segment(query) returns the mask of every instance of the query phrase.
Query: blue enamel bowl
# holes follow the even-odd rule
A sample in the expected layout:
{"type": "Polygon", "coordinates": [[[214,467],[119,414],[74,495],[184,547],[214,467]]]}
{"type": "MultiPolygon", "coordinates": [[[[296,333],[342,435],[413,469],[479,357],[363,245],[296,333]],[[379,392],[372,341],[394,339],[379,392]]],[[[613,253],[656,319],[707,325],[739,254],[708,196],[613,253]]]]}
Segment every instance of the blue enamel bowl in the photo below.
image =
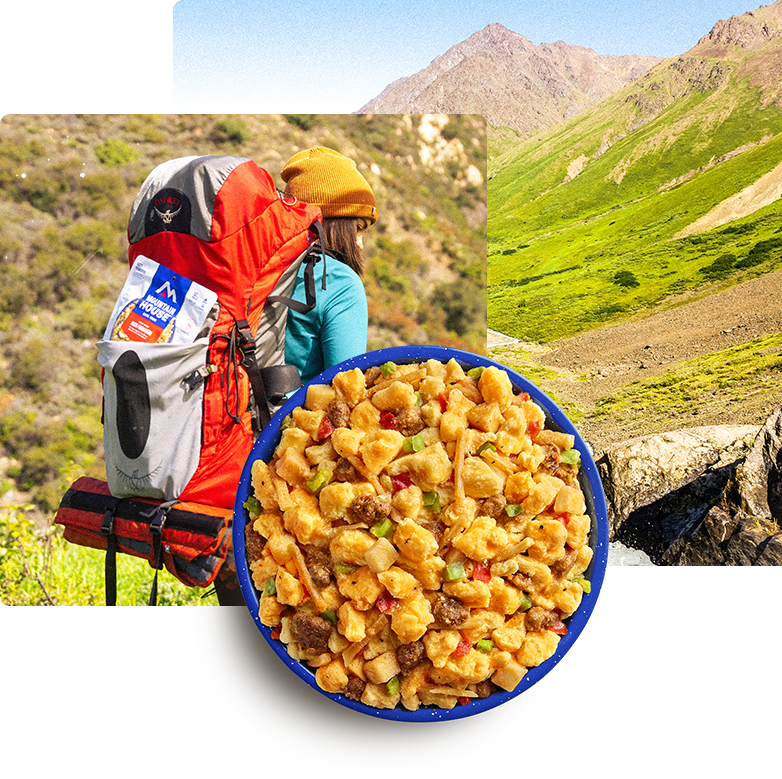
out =
{"type": "Polygon", "coordinates": [[[291,396],[275,415],[256,441],[243,470],[234,507],[233,528],[233,545],[237,573],[245,603],[261,634],[281,661],[297,676],[320,693],[345,707],[372,716],[395,721],[424,722],[452,720],[475,715],[496,707],[520,695],[550,672],[575,643],[590,618],[603,582],[608,557],[608,527],[606,501],[596,465],[587,446],[567,416],[535,385],[518,373],[488,358],[464,351],[432,346],[404,346],[373,351],[348,360],[322,373],[310,383],[329,384],[337,373],[358,368],[362,370],[391,361],[400,364],[434,359],[444,362],[454,358],[466,369],[478,366],[494,366],[507,371],[517,392],[526,392],[545,411],[547,428],[574,435],[575,447],[581,454],[580,483],[586,499],[587,512],[592,519],[590,541],[594,554],[585,576],[591,583],[591,592],[584,595],[579,610],[566,621],[568,630],[559,642],[555,654],[539,666],[530,669],[512,692],[498,690],[487,697],[472,699],[469,703],[449,709],[422,707],[415,711],[409,711],[399,706],[394,709],[378,709],[349,699],[343,695],[324,692],[316,683],[314,670],[290,657],[284,644],[271,637],[271,630],[258,619],[259,593],[255,587],[246,560],[244,531],[249,518],[243,506],[251,491],[251,466],[257,459],[270,460],[280,439],[279,427],[283,419],[306,400],[306,385],[291,396]]]}

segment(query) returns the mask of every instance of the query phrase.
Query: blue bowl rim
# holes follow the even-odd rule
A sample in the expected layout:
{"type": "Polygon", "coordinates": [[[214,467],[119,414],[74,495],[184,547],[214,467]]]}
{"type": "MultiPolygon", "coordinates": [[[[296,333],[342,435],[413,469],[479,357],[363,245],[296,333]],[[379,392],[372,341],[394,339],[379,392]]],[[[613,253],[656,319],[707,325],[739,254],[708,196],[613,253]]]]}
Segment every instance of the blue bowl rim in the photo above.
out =
{"type": "Polygon", "coordinates": [[[236,569],[243,597],[254,622],[273,651],[297,676],[324,696],[350,709],[382,719],[411,722],[427,722],[460,719],[490,710],[516,697],[542,679],[563,657],[584,629],[593,611],[604,579],[608,554],[608,524],[606,503],[601,480],[590,449],[564,412],[534,384],[516,371],[487,357],[466,351],[444,347],[419,345],[384,348],[351,358],[321,373],[288,398],[256,440],[243,469],[234,506],[232,537],[236,569]],[[590,581],[591,591],[583,597],[580,607],[567,621],[568,631],[560,640],[553,656],[539,666],[530,668],[513,691],[496,691],[487,697],[474,699],[467,704],[448,709],[423,707],[411,712],[398,706],[394,709],[380,709],[352,700],[341,694],[328,693],[318,686],[312,669],[289,656],[284,643],[271,637],[271,630],[260,622],[258,615],[259,598],[246,563],[244,535],[248,517],[243,505],[249,494],[252,464],[258,459],[269,460],[280,438],[279,427],[283,419],[305,401],[307,388],[310,384],[330,384],[337,373],[358,368],[362,370],[391,361],[400,364],[431,359],[446,362],[452,358],[467,368],[495,366],[507,372],[516,392],[524,391],[544,409],[548,428],[575,435],[575,446],[581,454],[580,482],[587,501],[587,513],[591,516],[590,543],[595,554],[585,575],[590,581]]]}

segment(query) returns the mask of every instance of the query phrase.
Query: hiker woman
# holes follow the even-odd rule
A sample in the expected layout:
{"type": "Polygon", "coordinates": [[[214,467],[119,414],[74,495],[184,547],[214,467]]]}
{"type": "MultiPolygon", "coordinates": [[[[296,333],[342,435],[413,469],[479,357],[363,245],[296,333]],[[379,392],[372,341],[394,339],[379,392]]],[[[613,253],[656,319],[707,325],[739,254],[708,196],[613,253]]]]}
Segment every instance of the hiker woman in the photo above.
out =
{"type": "MultiPolygon", "coordinates": [[[[377,220],[378,212],[373,191],[352,160],[329,148],[316,147],[295,154],[282,169],[281,176],[286,183],[287,192],[303,202],[319,206],[323,214],[326,245],[326,289],[322,290],[319,280],[316,291],[316,307],[306,315],[289,310],[286,338],[286,362],[297,366],[303,384],[326,369],[344,360],[365,352],[367,345],[367,300],[362,278],[364,267],[362,236],[364,231],[377,220]]],[[[305,298],[304,265],[301,266],[292,298],[303,302],[305,298]]],[[[316,270],[316,278],[320,279],[322,270],[316,270]]]]}

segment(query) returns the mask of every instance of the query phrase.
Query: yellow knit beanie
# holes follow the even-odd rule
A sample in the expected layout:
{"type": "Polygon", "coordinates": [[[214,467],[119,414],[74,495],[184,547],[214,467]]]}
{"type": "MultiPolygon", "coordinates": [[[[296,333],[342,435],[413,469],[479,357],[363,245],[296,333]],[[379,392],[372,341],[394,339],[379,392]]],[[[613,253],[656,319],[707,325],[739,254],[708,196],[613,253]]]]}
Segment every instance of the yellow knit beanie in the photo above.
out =
{"type": "Polygon", "coordinates": [[[287,191],[302,201],[320,207],[324,217],[349,217],[366,218],[370,225],[377,221],[378,212],[374,195],[366,180],[357,169],[355,162],[327,147],[316,147],[295,154],[282,169],[281,176],[287,185],[287,191]]]}

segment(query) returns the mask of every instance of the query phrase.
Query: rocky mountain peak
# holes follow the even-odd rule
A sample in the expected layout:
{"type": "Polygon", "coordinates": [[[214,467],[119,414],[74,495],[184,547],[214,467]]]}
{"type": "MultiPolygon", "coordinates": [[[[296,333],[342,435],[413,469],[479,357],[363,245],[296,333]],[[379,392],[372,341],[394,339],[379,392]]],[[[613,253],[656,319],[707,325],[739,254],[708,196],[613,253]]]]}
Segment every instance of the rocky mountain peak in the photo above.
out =
{"type": "Polygon", "coordinates": [[[770,6],[761,6],[759,9],[718,21],[709,33],[701,38],[696,48],[717,49],[713,53],[717,54],[729,46],[734,46],[748,50],[754,50],[766,44],[772,39],[781,35],[780,23],[782,23],[782,2],[779,0],[770,6]]]}
{"type": "Polygon", "coordinates": [[[425,68],[412,76],[395,81],[360,109],[358,113],[476,113],[485,115],[491,124],[509,126],[524,134],[550,127],[580,111],[630,82],[658,62],[659,58],[630,55],[621,57],[600,55],[585,47],[572,46],[560,41],[535,45],[522,35],[509,30],[499,23],[492,23],[436,58],[425,68]]]}

